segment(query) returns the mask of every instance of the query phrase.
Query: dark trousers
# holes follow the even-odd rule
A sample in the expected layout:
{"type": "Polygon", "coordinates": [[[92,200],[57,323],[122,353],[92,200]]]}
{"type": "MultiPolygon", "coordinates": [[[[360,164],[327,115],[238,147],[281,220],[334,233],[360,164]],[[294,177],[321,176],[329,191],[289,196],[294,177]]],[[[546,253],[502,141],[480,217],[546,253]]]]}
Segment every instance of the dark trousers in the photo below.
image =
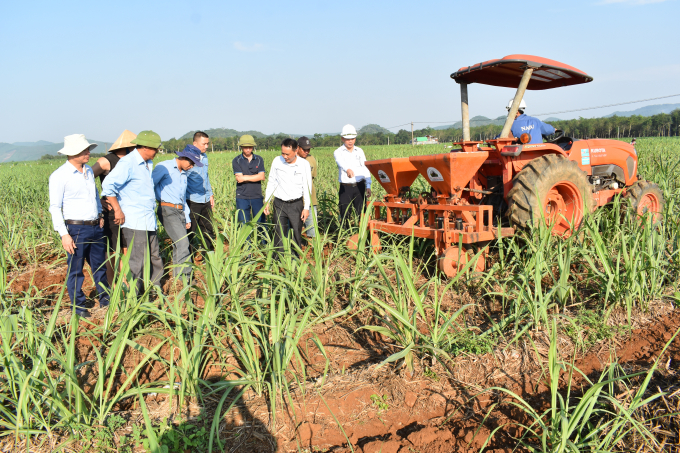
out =
{"type": "Polygon", "coordinates": [[[121,228],[122,232],[128,245],[129,264],[130,270],[137,286],[137,292],[140,293],[144,291],[144,283],[143,279],[145,263],[148,255],[150,262],[150,280],[153,285],[160,285],[161,278],[163,273],[163,263],[160,254],[159,246],[156,231],[137,230],[126,228],[121,228]]]}
{"type": "Polygon", "coordinates": [[[215,234],[212,223],[213,215],[211,206],[209,201],[205,203],[198,203],[190,201],[186,201],[190,210],[191,227],[191,231],[194,241],[202,245],[198,232],[199,230],[205,241],[207,250],[212,250],[214,246],[215,234]]]}
{"type": "Polygon", "coordinates": [[[159,206],[157,213],[159,219],[173,243],[173,276],[176,277],[182,275],[190,275],[192,270],[191,266],[190,249],[189,233],[186,228],[186,219],[184,211],[173,207],[165,206],[159,206]]]}
{"type": "Polygon", "coordinates": [[[301,215],[304,207],[304,203],[302,199],[291,202],[285,202],[275,197],[273,205],[274,223],[274,246],[279,252],[283,252],[283,237],[287,237],[290,231],[292,230],[294,242],[300,247],[302,246],[302,235],[303,223],[301,219],[301,215]]]}
{"type": "Polygon", "coordinates": [[[339,193],[339,210],[341,226],[346,226],[352,214],[352,210],[360,215],[365,207],[365,191],[366,187],[364,181],[353,185],[340,184],[339,193]]]}
{"type": "Polygon", "coordinates": [[[123,236],[121,233],[121,227],[114,222],[115,216],[115,212],[112,210],[108,211],[104,211],[104,234],[108,240],[109,251],[114,254],[119,246],[122,252],[122,250],[127,247],[123,236]]]}
{"type": "Polygon", "coordinates": [[[90,265],[100,305],[106,307],[109,303],[109,297],[106,291],[110,288],[106,277],[107,243],[103,229],[98,226],[84,225],[65,225],[76,246],[74,255],[67,254],[68,275],[67,282],[67,290],[70,298],[77,312],[86,310],[85,303],[86,297],[82,289],[84,278],[84,266],[85,260],[90,265]]]}

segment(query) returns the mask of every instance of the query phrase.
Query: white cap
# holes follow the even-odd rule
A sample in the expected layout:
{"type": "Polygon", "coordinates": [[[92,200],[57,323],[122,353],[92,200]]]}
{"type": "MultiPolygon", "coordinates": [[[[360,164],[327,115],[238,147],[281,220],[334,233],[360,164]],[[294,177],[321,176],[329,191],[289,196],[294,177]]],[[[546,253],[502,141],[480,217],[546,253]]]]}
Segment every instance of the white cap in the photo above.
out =
{"type": "MultiPolygon", "coordinates": [[[[522,99],[519,106],[519,110],[525,110],[526,108],[526,104],[524,100],[522,99]]],[[[511,98],[506,108],[506,110],[510,110],[511,107],[514,100],[514,97],[512,100],[511,98]]]]}
{"type": "Polygon", "coordinates": [[[354,126],[350,124],[346,124],[342,129],[341,136],[343,138],[351,139],[352,138],[356,138],[357,134],[357,132],[354,126]]]}
{"type": "Polygon", "coordinates": [[[89,148],[91,150],[97,146],[97,144],[91,144],[88,142],[83,134],[75,134],[64,137],[64,146],[58,153],[68,156],[74,156],[80,153],[89,148]]]}

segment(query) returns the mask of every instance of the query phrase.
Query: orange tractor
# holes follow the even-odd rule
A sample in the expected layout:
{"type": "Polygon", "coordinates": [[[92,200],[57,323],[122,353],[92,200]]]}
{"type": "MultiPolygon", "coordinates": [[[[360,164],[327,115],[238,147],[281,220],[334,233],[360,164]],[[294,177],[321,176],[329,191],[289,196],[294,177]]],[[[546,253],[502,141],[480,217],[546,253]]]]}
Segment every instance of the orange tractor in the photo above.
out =
{"type": "Polygon", "coordinates": [[[453,277],[481,250],[473,269],[483,272],[488,243],[498,238],[513,235],[518,228],[524,228],[544,221],[553,228],[554,234],[567,235],[581,223],[585,213],[609,203],[620,193],[629,198],[633,207],[641,215],[647,212],[660,219],[664,204],[662,192],[656,184],[639,179],[637,153],[633,146],[616,140],[592,139],[575,140],[558,131],[551,140],[540,144],[527,144],[532,138],[526,134],[516,138],[511,135],[511,128],[526,90],[540,90],[591,82],[593,78],[580,70],[556,61],[529,55],[512,55],[462,68],[450,76],[460,85],[463,129],[463,141],[455,143],[456,148],[447,153],[367,161],[366,166],[388,193],[383,200],[368,203],[374,210],[374,218],[368,222],[372,247],[380,247],[378,232],[397,234],[432,239],[438,256],[438,267],[445,276],[453,277]],[[470,135],[467,86],[472,83],[518,88],[499,138],[483,142],[471,140],[470,135]],[[431,185],[431,192],[411,194],[411,186],[419,174],[431,185]]]}

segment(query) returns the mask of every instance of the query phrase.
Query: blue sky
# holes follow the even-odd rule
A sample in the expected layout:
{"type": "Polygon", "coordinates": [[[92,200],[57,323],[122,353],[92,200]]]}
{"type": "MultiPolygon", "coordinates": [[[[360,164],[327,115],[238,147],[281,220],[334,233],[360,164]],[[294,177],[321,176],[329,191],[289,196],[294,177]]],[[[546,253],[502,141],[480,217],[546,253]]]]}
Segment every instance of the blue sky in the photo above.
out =
{"type": "MultiPolygon", "coordinates": [[[[680,0],[602,0],[561,2],[455,1],[329,1],[271,2],[250,1],[68,2],[5,2],[0,3],[0,142],[47,140],[58,142],[67,134],[82,133],[92,139],[112,141],[126,128],[135,132],[153,128],[164,140],[191,130],[220,127],[294,133],[337,132],[348,122],[359,127],[372,122],[387,127],[413,121],[447,121],[460,119],[458,86],[448,76],[460,67],[515,53],[533,54],[565,62],[589,73],[596,80],[589,84],[552,90],[527,92],[528,114],[572,109],[680,93],[680,50],[677,45],[677,19],[680,15],[680,0]]],[[[509,89],[472,85],[469,90],[471,116],[499,117],[513,92],[509,89]]],[[[680,97],[581,113],[584,117],[600,116],[615,110],[631,110],[647,104],[680,102],[680,97]]]]}

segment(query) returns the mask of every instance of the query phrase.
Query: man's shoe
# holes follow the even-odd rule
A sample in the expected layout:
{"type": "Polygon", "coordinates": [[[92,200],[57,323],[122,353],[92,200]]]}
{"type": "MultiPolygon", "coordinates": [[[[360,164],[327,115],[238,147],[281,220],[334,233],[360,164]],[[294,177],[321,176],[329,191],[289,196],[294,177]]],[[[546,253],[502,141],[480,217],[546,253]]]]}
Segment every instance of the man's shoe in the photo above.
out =
{"type": "Polygon", "coordinates": [[[156,286],[150,290],[150,296],[159,298],[162,297],[167,297],[167,293],[166,295],[163,290],[158,286],[156,286]]]}
{"type": "Polygon", "coordinates": [[[82,318],[89,318],[92,316],[91,315],[88,309],[84,309],[76,308],[75,311],[76,315],[82,318]]]}

